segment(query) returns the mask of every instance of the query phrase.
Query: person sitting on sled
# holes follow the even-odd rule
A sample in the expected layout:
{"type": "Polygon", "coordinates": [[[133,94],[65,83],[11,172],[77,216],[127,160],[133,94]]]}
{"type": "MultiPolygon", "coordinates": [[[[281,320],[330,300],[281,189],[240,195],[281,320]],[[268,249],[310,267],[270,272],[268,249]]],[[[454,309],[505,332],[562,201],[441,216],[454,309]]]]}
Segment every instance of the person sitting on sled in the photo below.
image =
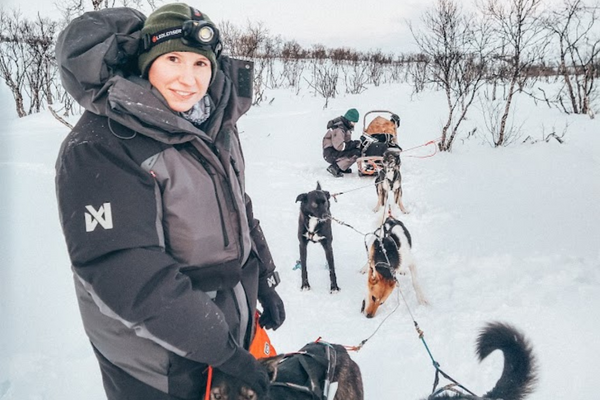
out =
{"type": "Polygon", "coordinates": [[[342,116],[340,116],[328,122],[327,126],[328,130],[323,138],[322,147],[323,145],[323,157],[330,165],[326,170],[335,177],[342,177],[344,173],[352,173],[351,167],[361,155],[361,144],[360,140],[352,140],[351,137],[355,124],[359,119],[359,113],[355,108],[351,108],[342,116]]]}

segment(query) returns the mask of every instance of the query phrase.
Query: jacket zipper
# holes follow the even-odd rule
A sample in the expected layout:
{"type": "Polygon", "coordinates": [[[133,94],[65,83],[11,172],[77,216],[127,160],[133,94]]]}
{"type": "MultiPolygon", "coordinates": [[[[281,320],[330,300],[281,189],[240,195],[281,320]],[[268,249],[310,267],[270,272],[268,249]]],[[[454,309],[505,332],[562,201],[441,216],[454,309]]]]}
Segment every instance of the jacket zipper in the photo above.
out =
{"type": "MultiPolygon", "coordinates": [[[[235,196],[232,188],[231,187],[231,182],[227,182],[224,186],[226,187],[227,193],[229,196],[230,204],[233,204],[233,209],[238,217],[238,224],[240,228],[240,236],[239,241],[240,253],[240,257],[242,257],[244,253],[244,248],[242,234],[242,228],[241,213],[235,201],[235,196]]],[[[215,145],[211,143],[207,143],[207,144],[216,156],[221,160],[221,156],[219,148],[215,145]]],[[[239,172],[232,156],[230,156],[230,161],[239,183],[239,172]]],[[[240,190],[243,194],[243,191],[240,182],[240,190]]],[[[194,150],[198,150],[194,148],[194,150]]]]}
{"type": "Polygon", "coordinates": [[[223,234],[224,246],[227,247],[229,246],[229,240],[227,232],[221,203],[218,196],[218,188],[215,179],[215,173],[210,166],[204,159],[199,152],[193,145],[186,146],[186,147],[191,155],[199,162],[208,174],[210,176],[213,186],[220,217],[222,232],[223,234]]]}

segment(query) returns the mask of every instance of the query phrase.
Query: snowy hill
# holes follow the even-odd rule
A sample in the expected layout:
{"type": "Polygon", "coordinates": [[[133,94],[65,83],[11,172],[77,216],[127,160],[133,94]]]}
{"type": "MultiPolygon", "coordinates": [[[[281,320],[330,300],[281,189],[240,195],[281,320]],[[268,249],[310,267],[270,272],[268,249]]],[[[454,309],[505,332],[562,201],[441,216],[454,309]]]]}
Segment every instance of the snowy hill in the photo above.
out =
{"type": "MultiPolygon", "coordinates": [[[[366,400],[419,399],[430,393],[435,370],[414,329],[410,312],[423,330],[431,352],[444,370],[478,395],[490,389],[502,373],[502,356],[495,353],[479,366],[474,355],[474,340],[483,324],[494,319],[515,325],[531,340],[539,363],[539,383],[531,399],[597,399],[596,363],[600,353],[600,322],[594,320],[600,304],[600,122],[579,116],[567,116],[519,97],[514,117],[524,136],[540,139],[551,130],[567,131],[564,144],[553,141],[494,149],[485,144],[483,120],[475,108],[465,128],[478,127],[478,136],[459,138],[452,154],[439,153],[430,159],[413,157],[429,153],[428,147],[403,153],[404,200],[410,215],[396,214],[410,230],[423,288],[431,306],[418,306],[408,277],[400,280],[406,304],[395,293],[371,320],[359,313],[367,278],[358,272],[367,260],[362,234],[373,231],[382,217],[372,212],[376,197],[371,178],[351,174],[337,180],[327,173],[321,155],[321,140],[327,121],[355,106],[362,115],[369,110],[386,109],[400,114],[399,143],[407,150],[438,137],[445,110],[442,94],[429,92],[412,97],[408,85],[371,87],[363,94],[332,99],[328,109],[322,110],[323,100],[302,92],[298,97],[286,89],[266,92],[272,104],[253,108],[239,123],[247,164],[247,185],[282,278],[279,291],[287,306],[288,320],[271,338],[278,352],[292,351],[317,338],[346,345],[356,345],[376,332],[359,352],[350,354],[362,369],[366,400]],[[334,224],[334,249],[340,293],[331,295],[324,253],[318,245],[309,247],[310,292],[300,292],[300,271],[293,268],[298,257],[296,195],[314,189],[317,181],[332,193],[343,192],[332,205],[332,215],[356,229],[334,224]]],[[[2,183],[0,301],[0,400],[105,399],[98,367],[80,321],[66,250],[58,221],[54,192],[54,160],[67,130],[46,112],[19,120],[13,115],[10,96],[3,86],[0,96],[3,123],[0,130],[0,179],[2,183]]]]}

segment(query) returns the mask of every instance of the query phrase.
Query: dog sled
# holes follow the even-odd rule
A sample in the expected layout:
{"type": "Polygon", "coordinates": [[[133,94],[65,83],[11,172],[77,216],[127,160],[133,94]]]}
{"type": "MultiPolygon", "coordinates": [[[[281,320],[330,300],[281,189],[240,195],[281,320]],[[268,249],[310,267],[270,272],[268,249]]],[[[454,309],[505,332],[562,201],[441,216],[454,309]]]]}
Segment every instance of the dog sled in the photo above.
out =
{"type": "Polygon", "coordinates": [[[367,176],[376,175],[378,171],[382,168],[382,161],[384,152],[390,148],[396,148],[401,149],[397,141],[397,130],[400,124],[400,119],[398,115],[386,110],[373,110],[366,113],[363,118],[363,132],[360,138],[361,142],[361,155],[357,160],[358,172],[359,176],[367,176]]]}

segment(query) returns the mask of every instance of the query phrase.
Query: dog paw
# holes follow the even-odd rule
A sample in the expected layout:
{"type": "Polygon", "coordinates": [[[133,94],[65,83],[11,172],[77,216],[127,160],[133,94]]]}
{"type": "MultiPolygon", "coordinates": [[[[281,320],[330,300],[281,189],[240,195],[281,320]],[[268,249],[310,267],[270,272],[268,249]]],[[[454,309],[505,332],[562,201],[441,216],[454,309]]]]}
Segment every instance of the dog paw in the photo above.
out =
{"type": "Polygon", "coordinates": [[[333,294],[338,293],[341,289],[337,286],[332,286],[330,289],[330,294],[333,294]]]}
{"type": "Polygon", "coordinates": [[[301,286],[301,291],[309,291],[311,289],[310,285],[306,283],[301,286]]]}

